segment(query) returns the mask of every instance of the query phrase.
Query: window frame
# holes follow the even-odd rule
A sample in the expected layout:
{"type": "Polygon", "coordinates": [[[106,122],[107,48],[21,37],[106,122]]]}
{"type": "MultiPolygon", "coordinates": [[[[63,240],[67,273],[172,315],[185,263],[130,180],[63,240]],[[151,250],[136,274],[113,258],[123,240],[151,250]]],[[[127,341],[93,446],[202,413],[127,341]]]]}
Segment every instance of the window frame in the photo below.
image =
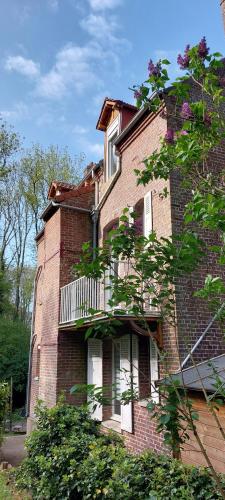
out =
{"type": "Polygon", "coordinates": [[[117,157],[116,162],[116,168],[115,172],[112,173],[112,166],[111,161],[113,146],[112,140],[115,135],[117,137],[119,133],[120,122],[120,118],[118,115],[107,129],[107,138],[106,159],[106,180],[108,180],[114,176],[118,170],[119,166],[119,157],[117,157]]]}

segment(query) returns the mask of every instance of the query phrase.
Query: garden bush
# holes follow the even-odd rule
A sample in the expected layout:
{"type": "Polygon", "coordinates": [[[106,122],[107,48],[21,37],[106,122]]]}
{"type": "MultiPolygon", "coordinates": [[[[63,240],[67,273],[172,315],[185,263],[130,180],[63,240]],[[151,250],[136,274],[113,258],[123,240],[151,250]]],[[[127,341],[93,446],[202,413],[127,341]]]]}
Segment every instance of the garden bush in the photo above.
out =
{"type": "MultiPolygon", "coordinates": [[[[192,499],[199,500],[218,499],[222,497],[216,491],[215,484],[208,470],[185,465],[167,456],[161,455],[148,451],[136,456],[129,454],[124,447],[121,438],[114,434],[105,435],[101,434],[99,424],[91,419],[87,409],[70,406],[60,402],[52,410],[40,405],[37,411],[37,428],[26,441],[28,456],[16,473],[17,485],[21,488],[27,488],[34,500],[94,499],[123,500],[143,499],[153,500],[176,499],[187,500],[192,499]]],[[[225,479],[221,476],[221,483],[225,486],[225,479]]]]}
{"type": "Polygon", "coordinates": [[[2,441],[3,433],[4,421],[7,410],[9,399],[9,388],[7,383],[1,382],[0,383],[0,445],[2,441]]]}

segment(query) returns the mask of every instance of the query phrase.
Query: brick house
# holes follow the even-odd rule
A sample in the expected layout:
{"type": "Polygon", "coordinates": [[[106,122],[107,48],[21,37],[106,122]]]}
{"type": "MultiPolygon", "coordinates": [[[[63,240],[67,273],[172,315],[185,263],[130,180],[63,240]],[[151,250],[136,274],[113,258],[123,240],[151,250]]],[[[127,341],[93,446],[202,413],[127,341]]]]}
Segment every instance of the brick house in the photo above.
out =
{"type": "MultiPolygon", "coordinates": [[[[162,108],[155,116],[147,108],[139,109],[122,101],[105,98],[97,124],[97,129],[104,133],[104,161],[87,167],[83,180],[77,187],[54,181],[49,190],[49,203],[42,216],[44,227],[37,237],[38,263],[35,286],[28,399],[28,429],[32,428],[35,417],[34,409],[38,397],[50,406],[54,405],[61,392],[65,391],[67,401],[76,404],[81,404],[85,397],[70,395],[70,388],[76,383],[92,383],[98,386],[117,386],[118,390],[111,405],[96,408],[93,416],[101,421],[104,428],[112,428],[123,434],[128,447],[135,452],[148,448],[159,451],[164,450],[162,437],[155,432],[155,422],[150,420],[146,406],[146,398],[151,392],[153,399],[158,397],[154,390],[154,383],[163,375],[164,370],[158,360],[154,343],[148,338],[140,335],[131,316],[123,317],[117,340],[97,339],[84,340],[85,330],[90,323],[87,313],[79,308],[84,302],[95,308],[107,309],[108,291],[104,289],[104,284],[85,278],[74,279],[71,268],[79,258],[83,242],[90,240],[95,244],[101,245],[108,232],[118,220],[124,207],[130,207],[140,216],[145,236],[154,229],[158,236],[168,237],[182,227],[182,215],[188,194],[181,188],[179,177],[174,172],[168,181],[154,180],[146,186],[137,185],[134,169],[141,168],[142,160],[160,146],[160,139],[171,125],[171,119],[162,114],[162,108]],[[127,388],[127,382],[121,374],[122,369],[133,372],[138,388],[140,401],[124,405],[120,404],[119,393],[127,388]],[[86,317],[85,327],[75,329],[73,322],[81,316],[86,317]],[[166,185],[170,195],[163,199],[160,194],[166,185]]],[[[159,343],[167,353],[167,363],[171,372],[178,371],[187,353],[185,341],[193,346],[211,320],[210,313],[198,298],[193,298],[193,290],[201,285],[207,272],[218,272],[213,257],[209,256],[198,270],[186,278],[178,279],[175,292],[176,300],[177,329],[165,322],[161,322],[160,311],[150,306],[146,310],[146,318],[159,343]]],[[[195,353],[195,360],[199,362],[224,353],[224,342],[216,321],[195,353]]],[[[225,149],[219,147],[209,160],[219,169],[225,163],[225,149]]],[[[169,109],[172,104],[166,95],[161,105],[163,109],[169,109]]],[[[105,317],[98,315],[96,321],[103,321],[105,317]]],[[[114,309],[114,315],[120,317],[118,309],[114,309]]],[[[204,232],[203,238],[209,236],[204,232]]]]}

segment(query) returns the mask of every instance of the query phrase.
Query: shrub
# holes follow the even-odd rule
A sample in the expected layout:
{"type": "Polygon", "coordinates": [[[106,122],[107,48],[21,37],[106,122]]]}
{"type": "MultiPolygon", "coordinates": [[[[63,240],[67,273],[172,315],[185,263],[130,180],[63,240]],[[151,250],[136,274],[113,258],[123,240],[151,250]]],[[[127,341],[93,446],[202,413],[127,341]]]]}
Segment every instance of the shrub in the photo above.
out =
{"type": "Polygon", "coordinates": [[[107,436],[102,436],[99,431],[99,424],[90,418],[89,412],[84,408],[78,408],[59,402],[54,408],[48,409],[40,403],[36,411],[37,417],[37,427],[26,441],[26,446],[28,455],[16,474],[17,484],[20,488],[28,488],[32,494],[32,498],[42,500],[55,499],[61,499],[83,498],[82,490],[82,478],[78,475],[79,467],[89,454],[92,447],[96,441],[99,441],[99,446],[112,444],[116,445],[117,440],[113,435],[107,436]]]}
{"type": "MultiPolygon", "coordinates": [[[[222,497],[216,491],[215,485],[208,470],[187,466],[182,463],[167,456],[159,455],[149,451],[137,456],[133,456],[126,451],[120,438],[114,434],[104,435],[100,433],[98,423],[92,420],[86,409],[67,405],[60,402],[53,409],[48,409],[40,404],[37,410],[37,428],[26,441],[28,456],[16,473],[18,486],[29,490],[34,500],[95,499],[122,500],[145,499],[154,500],[175,499],[215,500],[222,497]]],[[[225,485],[225,480],[221,476],[221,484],[225,485]]]]}
{"type": "Polygon", "coordinates": [[[2,441],[3,431],[4,419],[5,417],[8,405],[9,397],[9,388],[7,383],[1,382],[0,383],[0,445],[2,441]]]}

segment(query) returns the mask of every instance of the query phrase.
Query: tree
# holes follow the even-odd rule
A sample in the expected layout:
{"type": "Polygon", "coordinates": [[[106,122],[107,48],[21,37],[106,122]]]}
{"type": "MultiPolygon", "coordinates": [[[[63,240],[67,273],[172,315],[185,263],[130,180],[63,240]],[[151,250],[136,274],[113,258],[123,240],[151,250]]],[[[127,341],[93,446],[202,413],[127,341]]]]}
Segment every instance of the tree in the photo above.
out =
{"type": "Polygon", "coordinates": [[[18,135],[14,132],[12,128],[8,127],[5,122],[1,122],[0,127],[0,181],[6,177],[10,172],[13,168],[14,155],[19,151],[20,147],[20,140],[18,135]]]}
{"type": "MultiPolygon", "coordinates": [[[[186,70],[186,74],[178,79],[168,88],[169,77],[166,68],[170,61],[160,60],[155,65],[151,59],[148,66],[148,78],[139,88],[133,87],[138,107],[147,106],[154,114],[161,109],[163,99],[167,104],[168,129],[165,136],[161,140],[161,148],[144,160],[144,169],[136,170],[137,182],[145,185],[155,177],[165,180],[174,175],[178,175],[181,180],[180,187],[190,194],[185,208],[183,229],[169,238],[158,238],[154,232],[147,238],[137,233],[135,225],[135,214],[128,215],[128,209],[125,209],[117,228],[112,230],[106,243],[94,253],[90,245],[86,243],[83,248],[84,252],[80,263],[76,268],[79,275],[101,279],[105,273],[110,274],[111,299],[109,304],[113,307],[119,304],[134,316],[142,333],[154,339],[144,315],[144,305],[146,301],[160,308],[164,318],[176,325],[174,310],[176,280],[198,268],[203,259],[212,253],[221,271],[217,276],[205,275],[205,285],[193,293],[207,301],[224,328],[224,298],[225,286],[222,275],[222,268],[225,262],[225,217],[224,168],[215,169],[210,160],[216,147],[224,145],[224,89],[225,85],[224,70],[224,62],[220,53],[210,54],[204,37],[196,47],[187,46],[184,55],[179,54],[177,60],[181,70],[186,70]],[[219,243],[211,246],[198,235],[207,229],[219,243]],[[115,270],[115,260],[125,260],[127,272],[121,276],[115,270]]],[[[166,443],[170,446],[177,457],[180,448],[188,437],[188,430],[192,429],[223,499],[225,494],[199,435],[195,423],[198,417],[193,410],[191,401],[184,388],[180,391],[168,373],[168,379],[162,390],[163,397],[158,405],[150,402],[149,408],[154,418],[158,419],[158,431],[163,431],[166,443]]],[[[113,327],[113,316],[105,310],[104,315],[108,317],[108,323],[95,324],[87,330],[86,337],[97,333],[103,335],[113,335],[117,324],[113,327]]],[[[207,395],[202,384],[207,406],[221,432],[221,439],[225,439],[215,408],[219,401],[213,401],[207,395]]],[[[130,400],[136,396],[131,382],[130,400]]],[[[160,352],[157,345],[155,346],[162,361],[166,353],[160,352]]],[[[168,196],[166,186],[162,191],[161,196],[168,196]]],[[[220,394],[224,397],[220,383],[220,390],[216,389],[216,394],[220,394]]],[[[193,355],[190,360],[195,364],[193,355]]],[[[90,314],[97,312],[90,309],[90,314]]]]}
{"type": "Polygon", "coordinates": [[[21,159],[20,164],[21,177],[20,188],[29,206],[34,219],[35,229],[36,235],[40,227],[39,217],[46,204],[47,196],[50,183],[54,180],[62,181],[72,183],[76,183],[80,180],[81,174],[81,167],[84,159],[84,155],[82,155],[72,158],[69,154],[66,148],[62,150],[55,146],[51,146],[45,150],[39,144],[35,144],[21,159]]]}
{"type": "Polygon", "coordinates": [[[0,329],[1,333],[0,338],[0,381],[5,382],[10,382],[11,378],[13,382],[14,397],[13,400],[15,406],[21,406],[25,400],[26,386],[28,368],[29,348],[30,328],[28,327],[19,319],[14,320],[1,314],[0,319],[0,329]]]}

